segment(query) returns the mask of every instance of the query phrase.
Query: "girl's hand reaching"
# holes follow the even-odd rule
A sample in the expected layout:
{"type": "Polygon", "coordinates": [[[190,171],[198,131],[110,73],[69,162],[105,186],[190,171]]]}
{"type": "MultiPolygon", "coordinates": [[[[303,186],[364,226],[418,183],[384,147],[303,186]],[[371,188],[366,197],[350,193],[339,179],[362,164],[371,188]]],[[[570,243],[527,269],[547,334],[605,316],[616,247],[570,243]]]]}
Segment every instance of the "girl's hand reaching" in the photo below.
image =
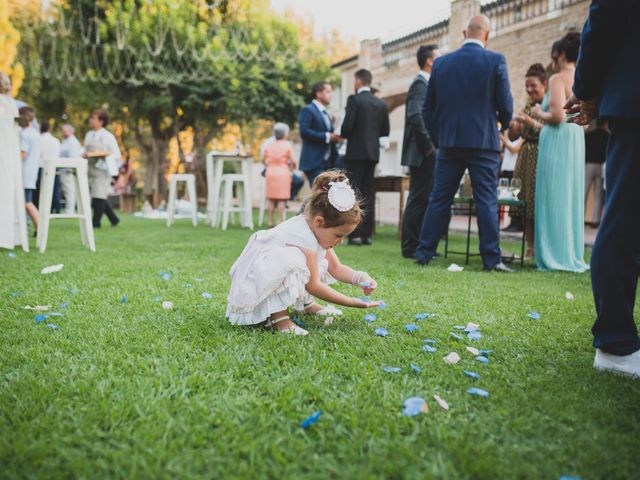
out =
{"type": "Polygon", "coordinates": [[[352,303],[351,303],[350,307],[359,308],[371,308],[376,307],[380,305],[380,301],[370,301],[368,302],[359,298],[352,298],[352,303]]]}
{"type": "Polygon", "coordinates": [[[360,271],[354,272],[352,279],[352,284],[359,286],[363,289],[363,293],[368,296],[377,288],[377,283],[368,273],[360,271]]]}

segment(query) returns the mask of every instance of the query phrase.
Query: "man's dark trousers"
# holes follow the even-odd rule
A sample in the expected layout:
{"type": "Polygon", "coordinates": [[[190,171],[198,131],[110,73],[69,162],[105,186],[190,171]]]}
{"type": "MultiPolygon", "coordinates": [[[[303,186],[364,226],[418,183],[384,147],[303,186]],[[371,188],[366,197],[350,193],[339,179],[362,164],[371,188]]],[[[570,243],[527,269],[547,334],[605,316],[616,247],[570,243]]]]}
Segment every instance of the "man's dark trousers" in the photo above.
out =
{"type": "Polygon", "coordinates": [[[609,353],[619,355],[628,355],[640,349],[640,342],[633,315],[638,280],[640,269],[640,197],[637,192],[640,179],[640,119],[609,119],[611,134],[608,142],[606,164],[606,188],[605,213],[596,240],[591,259],[591,277],[597,315],[597,319],[592,329],[594,337],[593,346],[609,353]]]}
{"type": "Polygon", "coordinates": [[[374,177],[376,162],[368,161],[349,160],[345,162],[346,171],[352,185],[360,194],[363,202],[364,216],[363,220],[359,226],[353,231],[349,238],[357,238],[368,239],[372,238],[375,215],[375,195],[373,187],[374,177]]]}
{"type": "Polygon", "coordinates": [[[501,262],[501,254],[499,246],[499,230],[497,200],[497,189],[498,171],[500,162],[498,157],[490,159],[479,156],[460,156],[443,158],[443,152],[439,151],[437,156],[435,182],[424,218],[420,233],[420,242],[416,252],[416,260],[421,261],[428,261],[435,255],[440,238],[445,234],[449,223],[451,206],[465,170],[469,169],[473,190],[473,197],[476,208],[480,242],[480,250],[485,268],[491,268],[501,262]]]}
{"type": "Polygon", "coordinates": [[[435,151],[426,158],[420,166],[410,166],[410,183],[409,194],[403,217],[402,228],[402,252],[403,256],[410,258],[414,257],[419,241],[419,234],[429,200],[429,196],[433,187],[436,156],[435,151]]]}

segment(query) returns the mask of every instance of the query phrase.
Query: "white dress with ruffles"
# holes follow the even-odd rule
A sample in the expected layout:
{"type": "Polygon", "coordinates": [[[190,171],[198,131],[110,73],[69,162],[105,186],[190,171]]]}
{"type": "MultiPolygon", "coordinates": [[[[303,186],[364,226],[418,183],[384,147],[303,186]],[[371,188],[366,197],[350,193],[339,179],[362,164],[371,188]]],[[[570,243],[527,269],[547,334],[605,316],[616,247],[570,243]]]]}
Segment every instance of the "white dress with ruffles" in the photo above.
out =
{"type": "Polygon", "coordinates": [[[244,325],[254,325],[266,321],[272,313],[283,311],[292,306],[299,311],[314,300],[306,290],[305,285],[309,282],[310,274],[306,264],[306,257],[300,248],[315,252],[318,260],[318,270],[321,280],[327,284],[335,282],[328,273],[327,251],[321,247],[303,215],[298,215],[280,224],[273,229],[257,232],[251,236],[247,245],[230,270],[231,284],[226,314],[231,324],[244,325]]]}

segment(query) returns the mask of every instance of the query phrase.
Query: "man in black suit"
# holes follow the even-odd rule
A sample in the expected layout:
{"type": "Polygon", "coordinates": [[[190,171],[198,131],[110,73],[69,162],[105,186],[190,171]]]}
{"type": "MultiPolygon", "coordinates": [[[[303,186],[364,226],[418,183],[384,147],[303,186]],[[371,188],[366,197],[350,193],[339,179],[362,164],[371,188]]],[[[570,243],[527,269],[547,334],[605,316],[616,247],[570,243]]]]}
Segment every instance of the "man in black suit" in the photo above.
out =
{"type": "Polygon", "coordinates": [[[580,113],[574,122],[585,125],[596,116],[608,119],[611,132],[608,142],[606,164],[606,195],[603,219],[595,243],[591,259],[591,276],[597,316],[592,332],[594,337],[593,346],[597,349],[594,364],[594,368],[625,374],[640,379],[640,340],[634,318],[634,309],[640,269],[640,234],[638,184],[640,180],[640,106],[640,67],[637,49],[637,28],[640,23],[640,3],[636,0],[592,0],[588,18],[583,29],[573,88],[574,94],[566,105],[570,113],[580,113]]]}
{"type": "Polygon", "coordinates": [[[373,229],[375,201],[373,189],[373,184],[375,165],[379,161],[380,149],[379,138],[388,136],[390,128],[387,107],[380,99],[375,97],[371,92],[372,75],[368,70],[362,69],[355,72],[355,86],[356,94],[350,96],[347,101],[345,116],[341,129],[341,137],[348,139],[345,161],[345,167],[352,184],[360,193],[363,199],[365,214],[363,221],[353,232],[349,238],[349,244],[356,245],[370,245],[373,229]]]}
{"type": "Polygon", "coordinates": [[[420,70],[409,89],[406,100],[405,123],[401,165],[409,167],[410,171],[410,183],[409,194],[403,218],[401,247],[403,256],[407,258],[414,258],[415,252],[419,242],[419,234],[433,184],[436,154],[435,149],[424,122],[422,111],[426,98],[428,84],[434,60],[441,54],[436,45],[420,46],[417,52],[417,62],[420,70]]]}

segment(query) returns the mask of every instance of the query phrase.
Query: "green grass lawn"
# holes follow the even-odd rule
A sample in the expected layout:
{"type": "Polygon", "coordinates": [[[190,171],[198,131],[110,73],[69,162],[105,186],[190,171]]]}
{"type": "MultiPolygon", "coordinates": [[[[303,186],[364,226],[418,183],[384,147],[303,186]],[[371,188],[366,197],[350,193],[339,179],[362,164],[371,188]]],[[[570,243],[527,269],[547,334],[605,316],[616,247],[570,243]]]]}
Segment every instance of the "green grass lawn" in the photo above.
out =
{"type": "MultiPolygon", "coordinates": [[[[311,334],[305,338],[273,334],[265,330],[230,326],[224,317],[230,268],[251,232],[234,227],[225,232],[182,220],[168,230],[162,222],[124,217],[120,226],[96,231],[97,254],[81,248],[75,221],[53,221],[47,253],[0,253],[0,478],[397,478],[490,479],[499,478],[556,479],[565,474],[589,479],[638,478],[640,466],[640,382],[593,371],[590,329],[594,315],[589,274],[537,273],[531,264],[517,274],[484,273],[477,258],[460,274],[445,270],[450,263],[464,264],[462,257],[440,258],[424,269],[401,257],[394,229],[380,229],[373,247],[339,247],[338,254],[344,263],[370,272],[380,285],[375,297],[389,304],[372,324],[363,321],[364,310],[349,309],[328,328],[321,319],[302,318],[311,334]],[[425,397],[431,412],[414,417],[402,416],[403,401],[412,395],[425,397]],[[458,341],[449,335],[454,325],[480,324],[483,339],[458,341]],[[25,305],[50,305],[64,315],[37,323],[25,305]],[[465,349],[467,345],[493,350],[488,365],[478,363],[465,349]],[[304,431],[300,422],[317,410],[324,412],[317,424],[304,431]],[[444,364],[442,357],[455,350],[463,358],[458,365],[444,364]],[[423,339],[438,339],[436,354],[422,351],[423,339]],[[62,272],[41,276],[42,267],[64,263],[62,272]],[[472,386],[490,391],[488,399],[465,393],[472,386]],[[443,411],[432,398],[436,393],[447,401],[451,410],[443,411]],[[417,312],[436,313],[437,317],[418,322],[413,319],[417,312]],[[374,335],[375,327],[388,328],[388,338],[374,335]],[[481,374],[479,381],[462,374],[465,369],[481,374]],[[384,373],[387,366],[403,367],[401,373],[384,373]],[[403,327],[415,322],[421,330],[409,333],[403,327]],[[174,302],[174,310],[162,309],[162,300],[174,302]],[[537,322],[526,315],[532,310],[542,315],[537,322]],[[422,373],[411,373],[409,362],[421,367],[422,373]],[[171,272],[171,280],[160,279],[160,271],[171,272]],[[574,302],[564,298],[567,290],[575,296],[574,302]],[[46,322],[60,326],[58,331],[45,326],[46,322]]],[[[340,286],[345,293],[359,295],[353,286],[340,286]]],[[[461,249],[464,242],[456,236],[453,247],[461,249]]]]}

